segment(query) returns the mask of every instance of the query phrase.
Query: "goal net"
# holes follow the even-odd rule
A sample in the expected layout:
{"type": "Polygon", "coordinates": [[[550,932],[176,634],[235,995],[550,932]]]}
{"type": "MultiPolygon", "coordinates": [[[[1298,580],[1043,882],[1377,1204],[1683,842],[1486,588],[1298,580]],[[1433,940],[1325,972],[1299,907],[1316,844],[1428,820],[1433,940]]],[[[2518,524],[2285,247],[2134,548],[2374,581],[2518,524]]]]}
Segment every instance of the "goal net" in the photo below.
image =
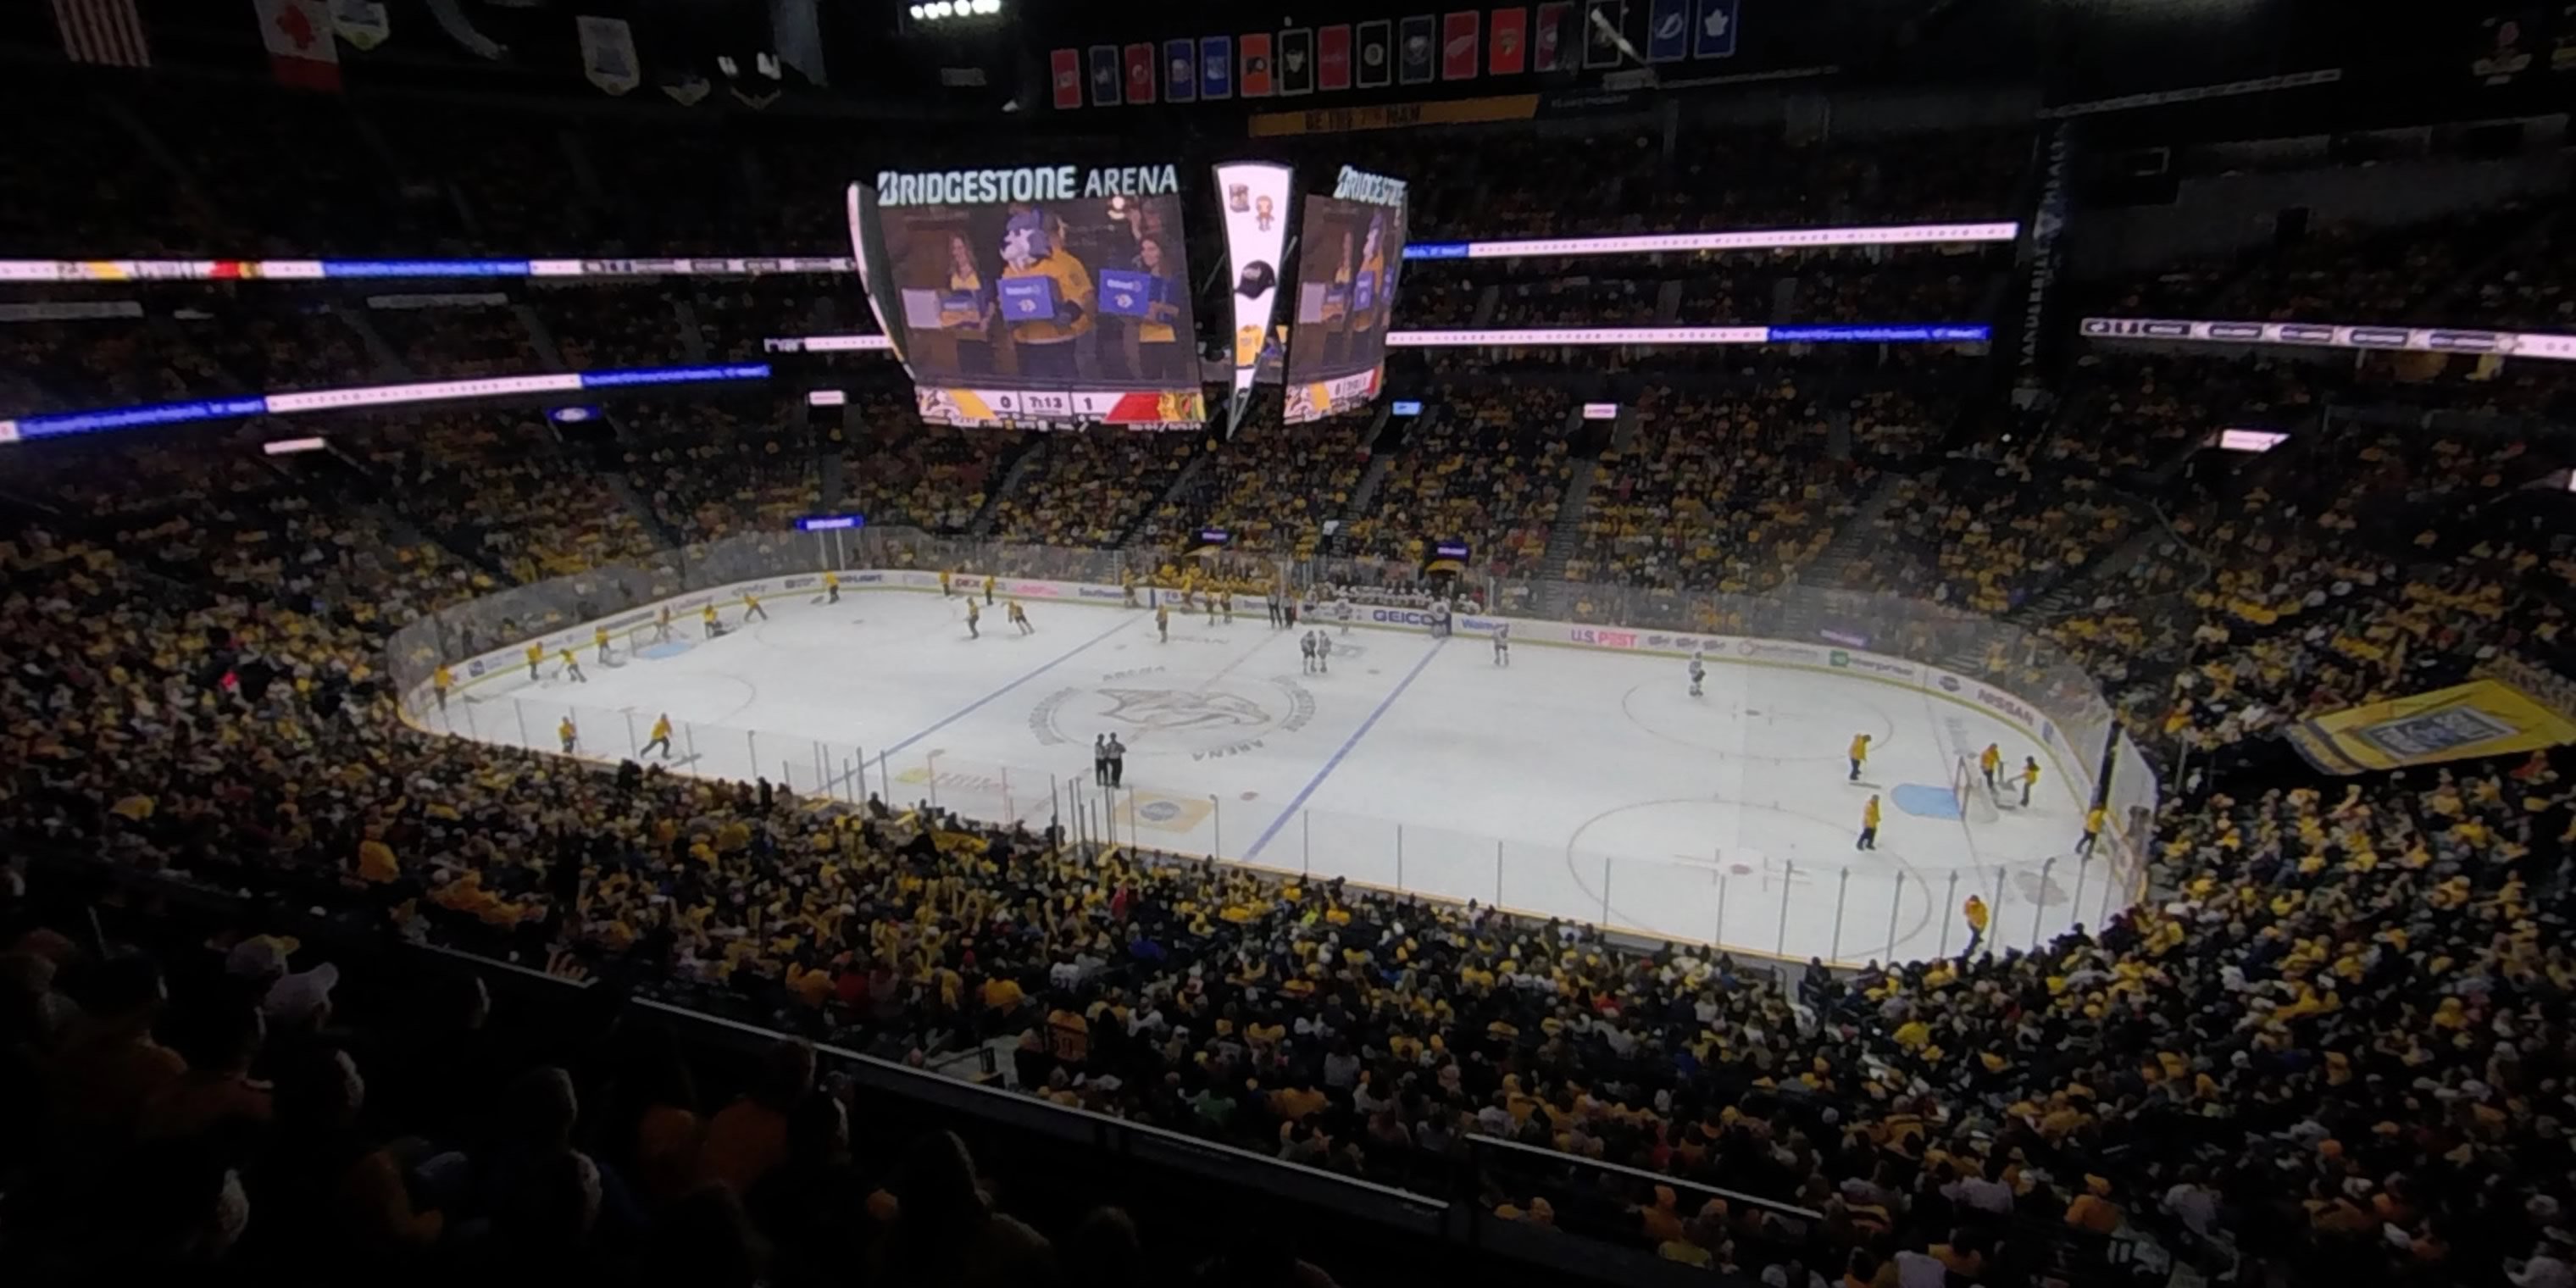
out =
{"type": "Polygon", "coordinates": [[[1985,784],[1983,776],[1972,757],[1962,755],[1955,758],[1951,789],[1962,818],[1976,823],[1991,823],[2000,818],[1996,800],[1985,784]]]}

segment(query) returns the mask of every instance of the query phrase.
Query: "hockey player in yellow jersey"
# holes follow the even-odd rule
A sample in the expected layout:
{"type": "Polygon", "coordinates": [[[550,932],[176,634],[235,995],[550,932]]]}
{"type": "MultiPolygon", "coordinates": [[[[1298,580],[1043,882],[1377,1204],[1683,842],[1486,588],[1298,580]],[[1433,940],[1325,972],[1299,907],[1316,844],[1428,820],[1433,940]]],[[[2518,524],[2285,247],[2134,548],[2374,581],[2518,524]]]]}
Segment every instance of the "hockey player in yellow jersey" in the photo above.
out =
{"type": "Polygon", "coordinates": [[[1855,848],[1859,850],[1875,850],[1878,829],[1881,818],[1880,798],[1874,794],[1867,799],[1862,814],[1861,827],[1855,848]]]}
{"type": "Polygon", "coordinates": [[[1160,642],[1168,642],[1169,635],[1170,611],[1168,602],[1157,605],[1155,619],[1160,642]]]}
{"type": "Polygon", "coordinates": [[[1008,621],[1016,628],[1020,635],[1033,634],[1033,626],[1029,621],[1021,603],[1016,598],[1006,601],[1006,612],[1008,621]]]}
{"type": "Polygon", "coordinates": [[[594,641],[596,649],[596,660],[604,664],[609,660],[610,644],[610,632],[604,624],[594,627],[594,641]]]}
{"type": "Polygon", "coordinates": [[[559,674],[574,681],[586,683],[586,676],[580,669],[577,657],[571,648],[567,647],[560,650],[560,659],[563,669],[559,674]]]}
{"type": "Polygon", "coordinates": [[[988,573],[985,577],[983,583],[984,601],[987,607],[994,605],[997,580],[994,575],[988,573]]]}
{"type": "Polygon", "coordinates": [[[747,592],[741,597],[746,611],[743,619],[747,622],[755,617],[768,621],[768,615],[756,595],[747,592]]]}
{"type": "Polygon", "coordinates": [[[1871,735],[1864,733],[1855,734],[1847,750],[1850,769],[1848,781],[1859,781],[1869,754],[1871,740],[1871,735]]]}
{"type": "Polygon", "coordinates": [[[966,597],[966,622],[970,635],[970,639],[980,639],[979,623],[981,607],[971,594],[966,597]]]}
{"type": "Polygon", "coordinates": [[[441,664],[434,671],[432,679],[433,690],[439,707],[442,712],[446,710],[448,696],[453,686],[453,674],[448,666],[441,664]]]}
{"type": "Polygon", "coordinates": [[[1980,753],[1979,766],[1989,791],[1994,791],[1998,785],[1998,777],[2003,757],[1998,744],[1991,743],[1980,753]]]}
{"type": "Polygon", "coordinates": [[[950,597],[953,593],[953,571],[948,569],[942,569],[938,575],[938,581],[943,598],[950,597]]]}
{"type": "Polygon", "coordinates": [[[562,753],[568,755],[572,754],[576,751],[578,735],[576,727],[570,715],[566,715],[561,720],[557,729],[562,753]]]}
{"type": "Polygon", "coordinates": [[[541,643],[532,643],[526,648],[525,655],[531,682],[539,678],[539,667],[544,657],[544,650],[541,643]]]}
{"type": "Polygon", "coordinates": [[[650,753],[658,745],[665,760],[670,759],[673,727],[668,713],[663,713],[656,720],[651,729],[649,737],[638,754],[650,753]]]}

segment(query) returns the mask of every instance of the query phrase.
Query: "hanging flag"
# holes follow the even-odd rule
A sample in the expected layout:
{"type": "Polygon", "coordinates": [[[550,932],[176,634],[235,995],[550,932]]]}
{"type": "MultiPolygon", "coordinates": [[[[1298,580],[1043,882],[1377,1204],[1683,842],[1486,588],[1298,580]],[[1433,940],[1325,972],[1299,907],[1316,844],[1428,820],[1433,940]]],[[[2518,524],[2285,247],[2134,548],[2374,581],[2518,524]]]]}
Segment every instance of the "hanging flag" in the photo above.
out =
{"type": "Polygon", "coordinates": [[[1448,80],[1474,79],[1478,74],[1481,14],[1477,11],[1458,11],[1445,14],[1443,22],[1442,60],[1442,78],[1448,80]]]}
{"type": "Polygon", "coordinates": [[[1390,84],[1393,70],[1393,58],[1391,50],[1391,24],[1385,20],[1360,23],[1357,28],[1358,53],[1355,83],[1362,88],[1380,88],[1390,84]]]}
{"type": "Polygon", "coordinates": [[[1072,48],[1060,48],[1051,52],[1051,71],[1053,106],[1059,110],[1072,110],[1082,107],[1084,96],[1081,52],[1072,48]]]}
{"type": "Polygon", "coordinates": [[[1220,100],[1231,97],[1234,78],[1232,40],[1230,36],[1211,36],[1200,39],[1200,92],[1202,100],[1220,100]]]}
{"type": "Polygon", "coordinates": [[[1121,77],[1118,48],[1111,45],[1094,45],[1088,51],[1091,102],[1094,107],[1117,106],[1121,100],[1121,77]]]}
{"type": "Polygon", "coordinates": [[[1186,37],[1164,41],[1165,100],[1178,103],[1194,102],[1197,98],[1196,56],[1194,42],[1186,37]]]}
{"type": "Polygon", "coordinates": [[[1525,69],[1527,57],[1526,30],[1527,10],[1519,6],[1493,10],[1490,16],[1490,45],[1487,61],[1487,73],[1498,76],[1521,74],[1525,69]]]}
{"type": "Polygon", "coordinates": [[[1428,83],[1435,78],[1435,19],[1430,15],[1415,15],[1401,20],[1399,79],[1404,84],[1428,83]]]}
{"type": "Polygon", "coordinates": [[[282,86],[335,92],[341,88],[336,41],[322,0],[253,0],[274,76],[282,86]]]}
{"type": "Polygon", "coordinates": [[[1693,57],[1703,59],[1732,58],[1737,50],[1737,21],[1740,15],[1740,0],[1700,0],[1698,18],[1694,34],[1693,57]]]}
{"type": "MultiPolygon", "coordinates": [[[[448,37],[460,46],[479,57],[497,61],[508,55],[507,47],[479,32],[458,6],[457,0],[424,0],[435,22],[448,37]]],[[[701,91],[695,97],[702,98],[705,92],[701,91]]]]}
{"type": "Polygon", "coordinates": [[[1265,33],[1244,33],[1238,40],[1241,61],[1240,92],[1245,98],[1268,97],[1273,91],[1272,35],[1265,33]]]}
{"type": "Polygon", "coordinates": [[[1317,32],[1317,88],[1323,91],[1346,91],[1351,85],[1351,55],[1352,27],[1346,23],[1320,27],[1317,32]]]}
{"type": "Polygon", "coordinates": [[[1156,80],[1155,73],[1156,51],[1154,44],[1141,42],[1125,45],[1124,52],[1125,102],[1130,105],[1146,105],[1156,102],[1156,80]]]}
{"type": "Polygon", "coordinates": [[[332,23],[339,37],[362,51],[370,51],[382,44],[390,35],[389,17],[385,5],[374,0],[331,0],[332,23]]]}
{"type": "Polygon", "coordinates": [[[1299,28],[1283,31],[1279,38],[1277,65],[1278,75],[1278,93],[1283,96],[1303,95],[1312,91],[1314,83],[1314,63],[1313,34],[1311,29],[1299,28]]]}
{"type": "Polygon", "coordinates": [[[768,0],[771,46],[779,62],[798,71],[812,86],[826,86],[828,82],[816,0],[768,0]]]}
{"type": "Polygon", "coordinates": [[[1568,26],[1574,11],[1573,4],[1561,1],[1542,4],[1536,8],[1536,30],[1533,37],[1532,66],[1535,71],[1545,73],[1558,71],[1565,65],[1564,52],[1573,46],[1566,39],[1568,26]]]}
{"type": "Polygon", "coordinates": [[[145,26],[136,10],[136,0],[53,0],[55,22],[64,52],[72,62],[89,65],[146,68],[151,62],[145,26]]]}
{"type": "Polygon", "coordinates": [[[1626,0],[1587,0],[1584,34],[1584,66],[1588,68],[1613,68],[1620,65],[1622,57],[1618,36],[1625,31],[1626,0]]]}
{"type": "Polygon", "coordinates": [[[1682,61],[1688,55],[1692,45],[1692,20],[1690,0],[1650,0],[1645,54],[1648,62],[1663,63],[1682,61]]]}
{"type": "Polygon", "coordinates": [[[622,19],[580,15],[576,19],[585,76],[593,84],[611,95],[622,95],[640,87],[640,64],[630,24],[622,19]]]}

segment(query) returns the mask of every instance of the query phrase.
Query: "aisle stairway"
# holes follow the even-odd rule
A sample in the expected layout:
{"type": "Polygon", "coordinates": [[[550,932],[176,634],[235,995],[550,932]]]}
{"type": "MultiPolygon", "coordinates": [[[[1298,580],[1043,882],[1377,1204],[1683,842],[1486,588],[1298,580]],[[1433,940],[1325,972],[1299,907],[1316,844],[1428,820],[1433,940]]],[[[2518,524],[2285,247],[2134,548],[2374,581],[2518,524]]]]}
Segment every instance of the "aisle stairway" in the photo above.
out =
{"type": "Polygon", "coordinates": [[[1561,499],[1537,576],[1543,581],[1552,582],[1562,580],[1567,565],[1581,547],[1583,522],[1590,508],[1590,494],[1599,470],[1598,457],[1581,457],[1571,462],[1564,495],[1561,499]]]}

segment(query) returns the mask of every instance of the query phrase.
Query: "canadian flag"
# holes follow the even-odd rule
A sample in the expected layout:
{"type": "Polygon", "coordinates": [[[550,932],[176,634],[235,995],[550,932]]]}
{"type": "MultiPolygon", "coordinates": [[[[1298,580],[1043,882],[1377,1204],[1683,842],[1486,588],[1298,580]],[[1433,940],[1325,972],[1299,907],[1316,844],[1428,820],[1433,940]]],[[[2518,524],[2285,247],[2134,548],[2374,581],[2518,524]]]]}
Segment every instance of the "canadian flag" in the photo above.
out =
{"type": "Polygon", "coordinates": [[[276,81],[291,87],[337,92],[342,86],[334,29],[327,0],[253,0],[276,81]]]}

